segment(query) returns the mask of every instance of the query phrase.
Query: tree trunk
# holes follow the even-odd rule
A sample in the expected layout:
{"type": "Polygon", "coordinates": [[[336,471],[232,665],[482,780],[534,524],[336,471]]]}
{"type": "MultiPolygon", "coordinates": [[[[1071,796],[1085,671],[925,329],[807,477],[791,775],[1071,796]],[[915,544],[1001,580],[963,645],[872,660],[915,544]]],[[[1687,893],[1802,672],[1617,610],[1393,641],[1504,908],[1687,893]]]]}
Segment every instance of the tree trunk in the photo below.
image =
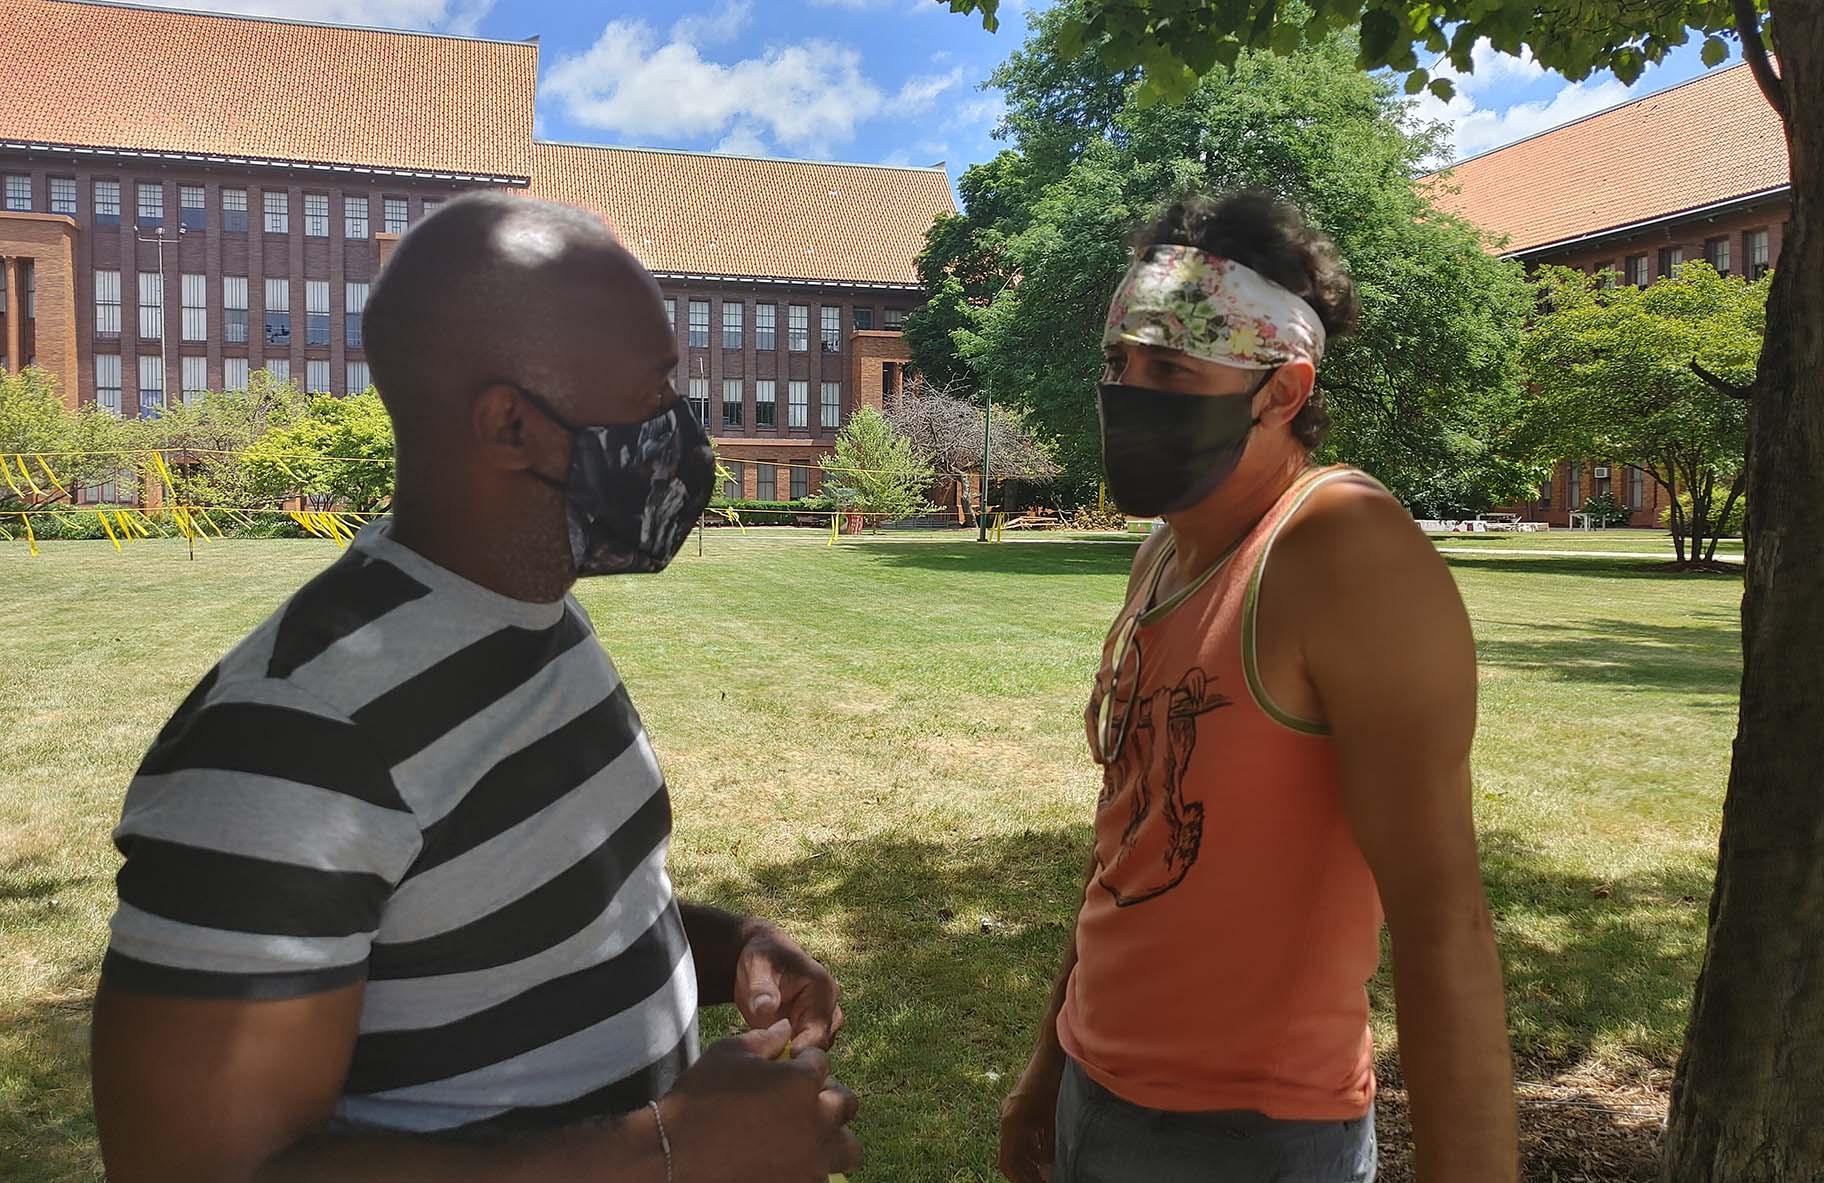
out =
{"type": "Polygon", "coordinates": [[[1780,1183],[1824,1179],[1824,762],[1824,455],[1824,4],[1817,0],[1772,0],[1772,25],[1778,37],[1793,181],[1793,211],[1768,308],[1766,339],[1749,414],[1747,566],[1743,618],[1744,665],[1738,733],[1724,808],[1717,880],[1711,904],[1707,949],[1674,1090],[1663,1171],[1666,1183],[1780,1183]]]}

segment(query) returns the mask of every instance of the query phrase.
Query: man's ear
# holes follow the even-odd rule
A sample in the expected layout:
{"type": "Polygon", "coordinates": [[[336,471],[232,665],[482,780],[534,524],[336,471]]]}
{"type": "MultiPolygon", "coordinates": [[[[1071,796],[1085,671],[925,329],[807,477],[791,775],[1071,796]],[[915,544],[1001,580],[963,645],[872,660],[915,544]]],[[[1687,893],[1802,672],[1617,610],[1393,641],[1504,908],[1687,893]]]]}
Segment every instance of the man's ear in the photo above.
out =
{"type": "Polygon", "coordinates": [[[1290,424],[1310,399],[1315,384],[1315,369],[1308,360],[1298,359],[1281,364],[1256,397],[1256,418],[1262,425],[1276,427],[1290,424]]]}
{"type": "Polygon", "coordinates": [[[535,430],[530,422],[536,412],[512,385],[497,383],[482,390],[473,400],[469,410],[468,429],[475,452],[485,466],[506,470],[523,470],[534,466],[535,430]]]}

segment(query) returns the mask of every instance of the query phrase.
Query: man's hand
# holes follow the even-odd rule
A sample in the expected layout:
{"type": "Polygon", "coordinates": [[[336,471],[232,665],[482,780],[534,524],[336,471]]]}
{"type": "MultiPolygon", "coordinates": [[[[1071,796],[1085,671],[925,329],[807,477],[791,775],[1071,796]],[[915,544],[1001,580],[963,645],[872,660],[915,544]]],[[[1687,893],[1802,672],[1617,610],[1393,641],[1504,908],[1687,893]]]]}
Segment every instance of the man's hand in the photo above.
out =
{"type": "Polygon", "coordinates": [[[708,1183],[742,1183],[759,1177],[789,1183],[825,1183],[832,1173],[854,1170],[861,1164],[861,1145],[847,1128],[858,1107],[855,1095],[828,1076],[828,1058],[822,1050],[806,1046],[787,1060],[777,1060],[791,1038],[790,1024],[782,1019],[764,1030],[754,1030],[712,1045],[660,1103],[677,1177],[708,1183]]]}
{"type": "Polygon", "coordinates": [[[736,960],[734,1002],[752,1028],[768,1028],[781,1018],[788,1021],[794,1047],[830,1049],[844,1022],[839,986],[827,969],[806,953],[784,933],[768,924],[751,923],[736,960]]]}
{"type": "Polygon", "coordinates": [[[1058,1083],[1055,1077],[1048,1083],[1034,1081],[1029,1070],[1003,1102],[1000,1121],[999,1168],[1003,1176],[1012,1183],[1044,1183],[1049,1177],[1055,1154],[1055,1129],[1058,1083]]]}

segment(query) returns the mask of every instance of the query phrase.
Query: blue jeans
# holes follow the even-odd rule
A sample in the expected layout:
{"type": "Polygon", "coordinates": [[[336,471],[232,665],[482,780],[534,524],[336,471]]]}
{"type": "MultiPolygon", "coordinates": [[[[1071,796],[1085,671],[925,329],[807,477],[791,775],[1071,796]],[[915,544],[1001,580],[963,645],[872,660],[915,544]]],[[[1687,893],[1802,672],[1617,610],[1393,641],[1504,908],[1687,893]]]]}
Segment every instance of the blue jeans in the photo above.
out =
{"type": "Polygon", "coordinates": [[[1182,1113],[1149,1109],[1126,1102],[1091,1080],[1074,1061],[1068,1061],[1058,1097],[1055,1164],[1051,1183],[1373,1183],[1376,1171],[1376,1144],[1372,1112],[1359,1120],[1339,1122],[1278,1120],[1250,1111],[1182,1113]]]}

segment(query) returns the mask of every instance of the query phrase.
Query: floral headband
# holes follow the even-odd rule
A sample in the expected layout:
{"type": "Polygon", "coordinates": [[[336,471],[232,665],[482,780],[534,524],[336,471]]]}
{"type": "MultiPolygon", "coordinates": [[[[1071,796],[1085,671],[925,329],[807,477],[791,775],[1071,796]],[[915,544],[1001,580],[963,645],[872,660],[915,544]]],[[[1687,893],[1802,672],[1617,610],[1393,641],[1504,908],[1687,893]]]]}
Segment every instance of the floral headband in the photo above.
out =
{"type": "Polygon", "coordinates": [[[1247,369],[1271,369],[1301,357],[1316,367],[1325,351],[1326,334],[1319,316],[1309,303],[1246,266],[1190,246],[1165,244],[1151,246],[1130,267],[1111,301],[1103,345],[1125,342],[1176,350],[1204,360],[1247,369]]]}

